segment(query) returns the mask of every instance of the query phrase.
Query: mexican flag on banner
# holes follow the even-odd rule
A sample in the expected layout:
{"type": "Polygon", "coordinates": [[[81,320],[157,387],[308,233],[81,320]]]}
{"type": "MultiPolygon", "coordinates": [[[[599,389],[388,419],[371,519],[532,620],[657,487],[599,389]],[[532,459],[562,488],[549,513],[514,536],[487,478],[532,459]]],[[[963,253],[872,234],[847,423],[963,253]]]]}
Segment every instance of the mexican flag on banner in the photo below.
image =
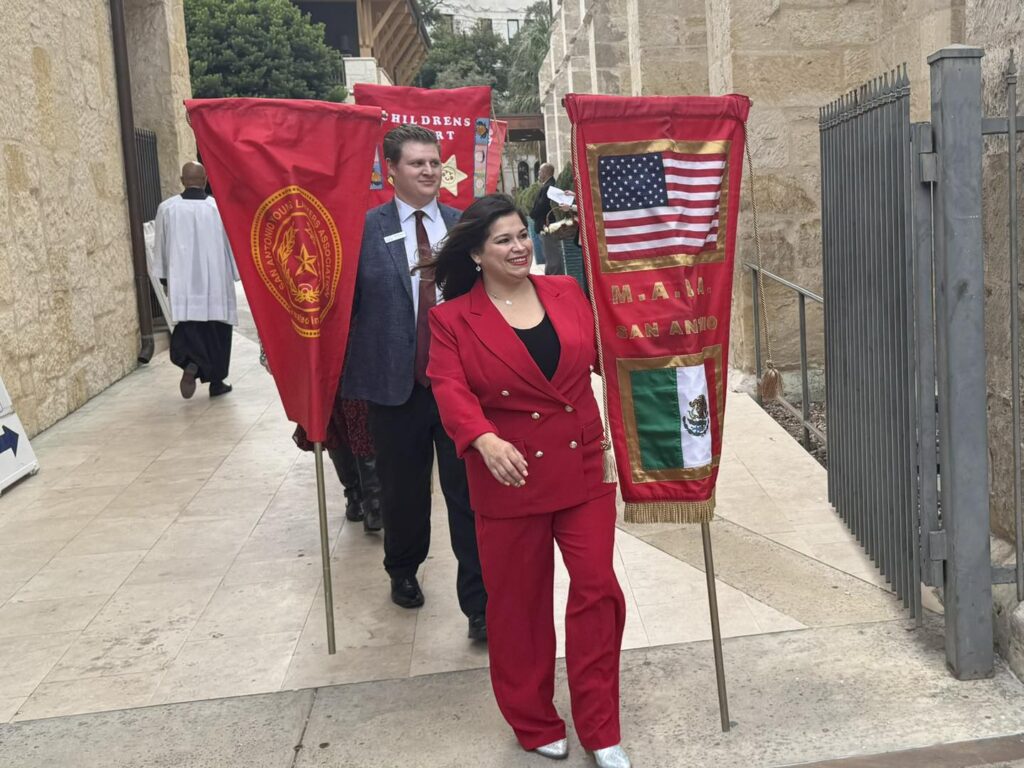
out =
{"type": "Polygon", "coordinates": [[[597,327],[606,392],[608,426],[628,522],[704,522],[712,519],[722,442],[734,259],[748,99],[738,95],[718,97],[622,97],[570,94],[564,100],[572,128],[572,150],[581,240],[597,327]]]}
{"type": "Polygon", "coordinates": [[[705,367],[701,364],[666,368],[630,371],[629,387],[631,387],[642,466],[654,470],[708,467],[712,464],[712,446],[708,405],[709,397],[705,367]]]}

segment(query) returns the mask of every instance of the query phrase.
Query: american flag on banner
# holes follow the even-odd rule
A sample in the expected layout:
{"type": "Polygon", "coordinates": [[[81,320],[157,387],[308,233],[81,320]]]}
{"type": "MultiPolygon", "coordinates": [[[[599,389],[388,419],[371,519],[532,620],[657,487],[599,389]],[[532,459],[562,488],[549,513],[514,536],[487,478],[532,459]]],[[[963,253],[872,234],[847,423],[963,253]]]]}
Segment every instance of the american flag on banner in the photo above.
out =
{"type": "Polygon", "coordinates": [[[598,157],[598,175],[605,242],[609,258],[634,259],[678,253],[694,254],[716,249],[719,230],[719,206],[727,155],[723,154],[687,154],[670,151],[630,154],[598,157]]]}

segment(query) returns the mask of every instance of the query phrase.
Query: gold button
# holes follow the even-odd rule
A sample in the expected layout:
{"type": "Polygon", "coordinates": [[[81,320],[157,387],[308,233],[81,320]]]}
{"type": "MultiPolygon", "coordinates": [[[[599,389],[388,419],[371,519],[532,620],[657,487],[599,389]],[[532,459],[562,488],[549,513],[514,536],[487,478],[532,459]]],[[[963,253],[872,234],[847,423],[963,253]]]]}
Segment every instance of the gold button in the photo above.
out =
{"type": "Polygon", "coordinates": [[[530,417],[534,420],[539,420],[541,415],[537,412],[533,412],[530,417]]]}
{"type": "Polygon", "coordinates": [[[510,393],[509,392],[508,390],[503,390],[502,389],[501,394],[504,397],[508,397],[510,393]]]}
{"type": "Polygon", "coordinates": [[[590,364],[589,369],[592,373],[594,370],[594,366],[590,364]]]}
{"type": "Polygon", "coordinates": [[[535,453],[535,457],[538,458],[542,458],[544,455],[543,451],[538,451],[535,453]]]}
{"type": "Polygon", "coordinates": [[[578,443],[575,441],[571,441],[569,445],[570,449],[575,449],[578,447],[578,443]]]}
{"type": "Polygon", "coordinates": [[[566,405],[564,410],[568,413],[572,413],[574,410],[572,406],[570,405],[566,405]]]}

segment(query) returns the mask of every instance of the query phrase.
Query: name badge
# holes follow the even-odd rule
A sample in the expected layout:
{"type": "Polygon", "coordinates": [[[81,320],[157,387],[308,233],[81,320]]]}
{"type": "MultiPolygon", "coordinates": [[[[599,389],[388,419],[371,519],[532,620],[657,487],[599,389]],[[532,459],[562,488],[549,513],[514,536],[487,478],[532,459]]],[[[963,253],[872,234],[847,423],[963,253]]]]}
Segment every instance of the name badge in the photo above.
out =
{"type": "Polygon", "coordinates": [[[405,235],[404,231],[401,231],[388,235],[384,237],[384,242],[389,243],[404,239],[405,235]]]}

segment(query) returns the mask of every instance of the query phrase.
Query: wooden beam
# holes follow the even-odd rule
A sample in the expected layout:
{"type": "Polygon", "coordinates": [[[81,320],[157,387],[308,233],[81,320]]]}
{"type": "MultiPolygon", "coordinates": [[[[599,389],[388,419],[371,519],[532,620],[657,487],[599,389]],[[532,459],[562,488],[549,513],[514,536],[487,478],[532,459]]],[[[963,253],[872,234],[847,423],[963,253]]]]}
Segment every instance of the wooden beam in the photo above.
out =
{"type": "Polygon", "coordinates": [[[372,21],[370,16],[369,7],[370,0],[356,0],[357,21],[360,56],[365,57],[372,56],[371,36],[372,28],[372,21]]]}
{"type": "Polygon", "coordinates": [[[373,26],[371,37],[371,45],[373,45],[396,10],[401,6],[405,4],[405,0],[392,0],[386,9],[373,26]]]}
{"type": "Polygon", "coordinates": [[[379,59],[386,58],[386,52],[389,51],[394,42],[403,33],[405,28],[400,19],[396,19],[395,22],[386,27],[375,41],[373,47],[373,54],[379,59]]]}
{"type": "MultiPolygon", "coordinates": [[[[415,48],[419,35],[413,35],[412,39],[406,44],[406,47],[402,48],[401,53],[398,57],[398,61],[401,62],[401,85],[406,85],[413,79],[410,70],[416,66],[412,59],[412,54],[415,48]]],[[[394,68],[398,70],[398,64],[394,68]]]]}
{"type": "Polygon", "coordinates": [[[405,24],[402,32],[396,36],[381,57],[389,62],[389,69],[394,76],[396,84],[398,84],[401,70],[404,69],[403,64],[403,58],[402,54],[409,49],[410,44],[415,41],[415,28],[410,24],[405,24]],[[409,35],[411,27],[413,34],[409,35]]]}
{"type": "Polygon", "coordinates": [[[407,39],[399,50],[400,52],[396,58],[396,63],[395,67],[396,71],[401,67],[404,70],[408,68],[407,64],[403,65],[407,57],[412,51],[419,37],[417,27],[413,21],[410,25],[412,31],[412,35],[407,37],[407,39]]]}

